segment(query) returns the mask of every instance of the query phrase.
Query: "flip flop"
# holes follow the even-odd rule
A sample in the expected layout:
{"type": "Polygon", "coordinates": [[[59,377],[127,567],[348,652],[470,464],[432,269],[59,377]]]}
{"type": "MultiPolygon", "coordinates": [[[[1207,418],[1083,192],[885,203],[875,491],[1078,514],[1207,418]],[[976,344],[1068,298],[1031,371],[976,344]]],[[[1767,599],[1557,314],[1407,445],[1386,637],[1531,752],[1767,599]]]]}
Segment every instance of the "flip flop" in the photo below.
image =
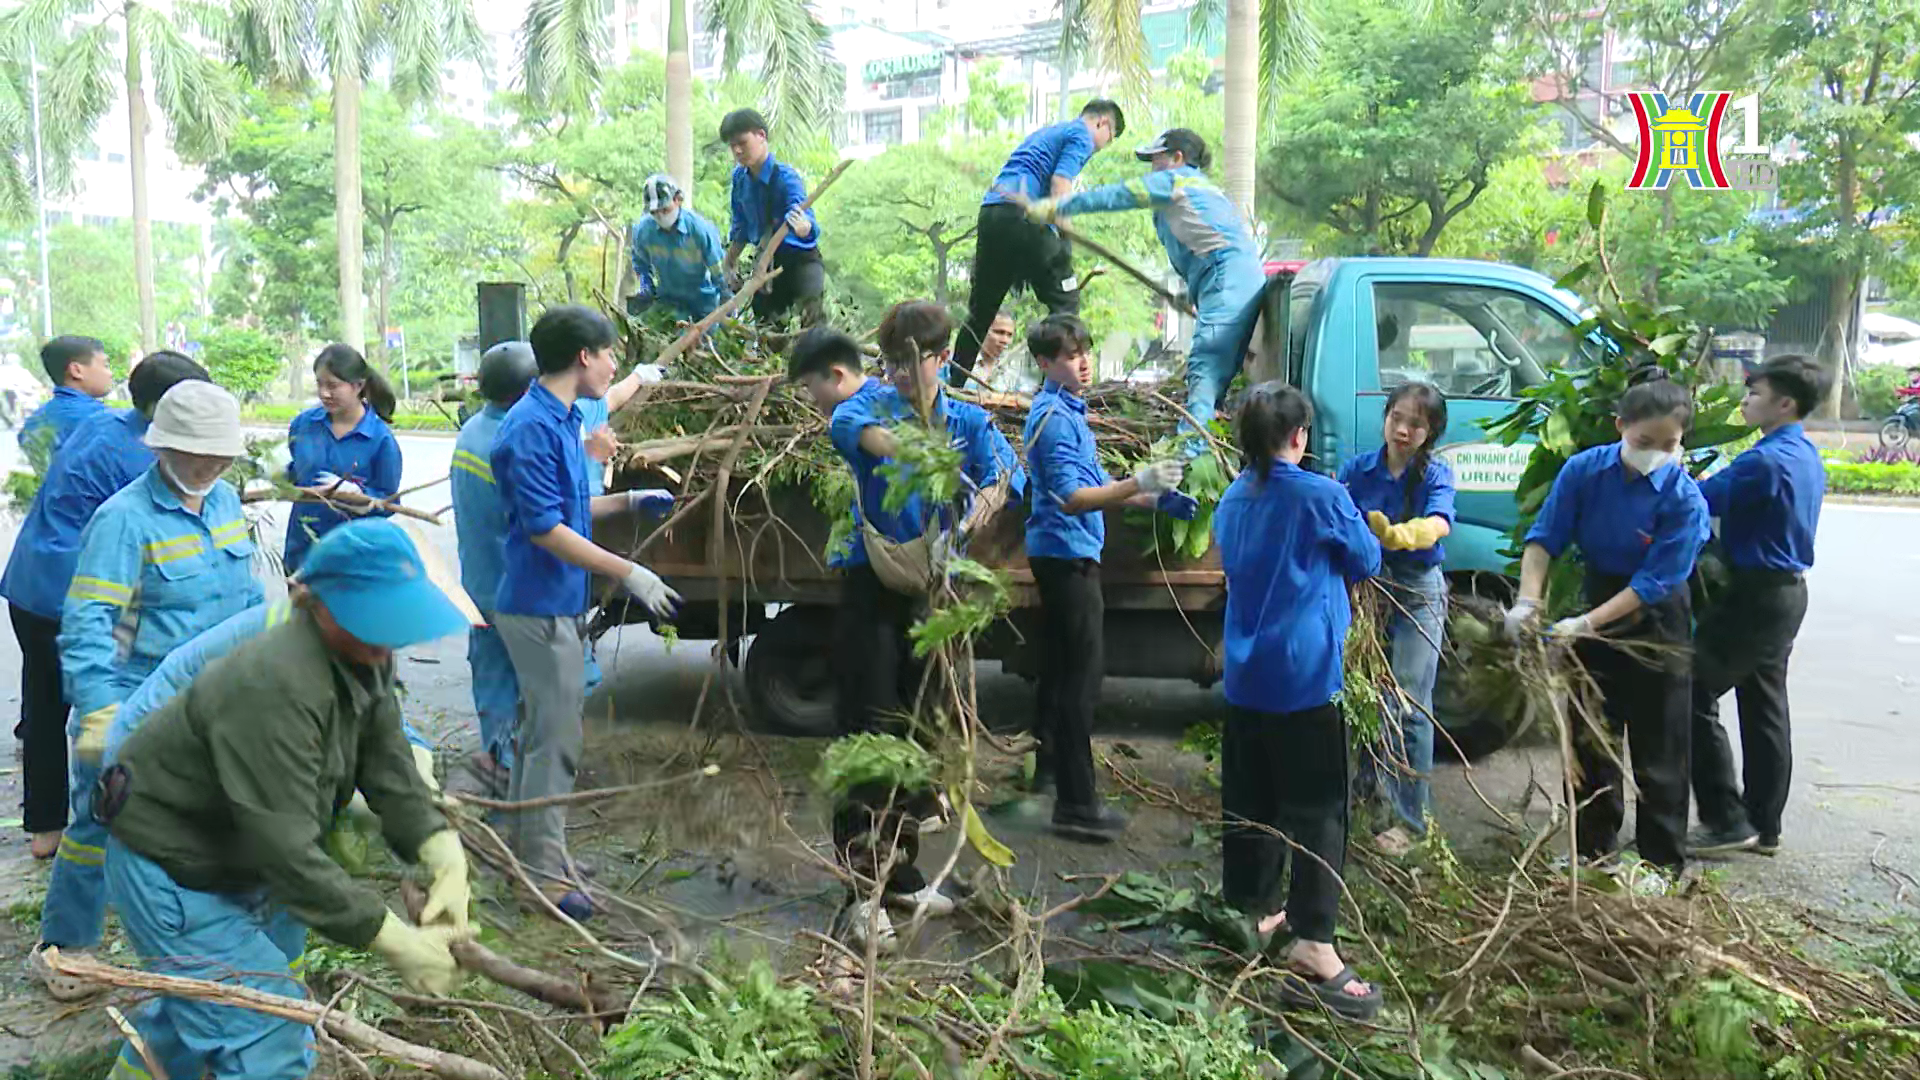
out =
{"type": "Polygon", "coordinates": [[[1281,980],[1280,993],[1282,1001],[1297,1008],[1324,1008],[1344,1018],[1359,1021],[1369,1021],[1378,1014],[1383,1004],[1383,996],[1380,987],[1370,983],[1367,995],[1357,996],[1347,993],[1345,988],[1352,982],[1362,982],[1350,966],[1345,966],[1330,979],[1315,982],[1308,974],[1289,970],[1281,980]]]}

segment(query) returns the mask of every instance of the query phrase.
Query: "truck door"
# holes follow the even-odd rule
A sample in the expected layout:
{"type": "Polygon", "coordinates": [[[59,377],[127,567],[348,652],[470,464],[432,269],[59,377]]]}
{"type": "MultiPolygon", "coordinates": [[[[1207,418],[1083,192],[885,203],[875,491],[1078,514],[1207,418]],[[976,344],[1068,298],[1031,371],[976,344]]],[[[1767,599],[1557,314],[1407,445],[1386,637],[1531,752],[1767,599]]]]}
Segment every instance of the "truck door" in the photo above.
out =
{"type": "Polygon", "coordinates": [[[1505,534],[1519,518],[1513,495],[1532,449],[1530,443],[1507,447],[1487,441],[1482,424],[1510,410],[1521,390],[1544,381],[1547,371],[1588,360],[1591,345],[1573,336],[1574,313],[1556,299],[1497,279],[1496,274],[1514,275],[1514,270],[1488,263],[1488,281],[1436,279],[1432,272],[1370,275],[1355,297],[1361,326],[1375,330],[1357,342],[1355,450],[1360,453],[1382,445],[1381,421],[1388,391],[1413,379],[1437,385],[1448,399],[1449,422],[1438,455],[1452,467],[1458,492],[1458,522],[1446,543],[1448,571],[1504,571],[1505,534]]]}

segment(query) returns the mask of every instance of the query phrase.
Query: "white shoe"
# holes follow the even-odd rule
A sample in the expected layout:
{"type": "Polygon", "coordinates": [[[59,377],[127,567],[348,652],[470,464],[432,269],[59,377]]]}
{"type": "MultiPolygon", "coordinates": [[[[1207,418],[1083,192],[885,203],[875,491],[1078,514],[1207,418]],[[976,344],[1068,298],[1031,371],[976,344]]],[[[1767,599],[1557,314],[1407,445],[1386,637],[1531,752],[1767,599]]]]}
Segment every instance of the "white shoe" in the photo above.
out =
{"type": "MultiPolygon", "coordinates": [[[[111,989],[106,985],[54,972],[44,954],[45,945],[36,945],[31,951],[28,958],[28,968],[33,977],[44,985],[49,993],[55,1000],[63,1002],[75,1002],[90,998],[111,989]]],[[[83,950],[63,950],[62,955],[90,959],[94,958],[90,952],[83,950]]]]}
{"type": "Polygon", "coordinates": [[[916,910],[924,904],[929,917],[943,917],[951,915],[955,909],[956,905],[953,899],[938,891],[933,885],[929,885],[915,892],[907,894],[889,894],[886,898],[888,902],[897,908],[905,910],[916,910]]]}
{"type": "Polygon", "coordinates": [[[891,953],[897,945],[897,937],[891,920],[884,907],[876,908],[872,900],[864,900],[855,904],[850,915],[850,934],[856,947],[864,949],[868,942],[868,933],[871,926],[877,950],[881,953],[891,953]]]}
{"type": "Polygon", "coordinates": [[[935,814],[920,820],[918,830],[920,835],[924,836],[942,832],[950,823],[953,811],[945,793],[936,794],[937,809],[935,814]]]}

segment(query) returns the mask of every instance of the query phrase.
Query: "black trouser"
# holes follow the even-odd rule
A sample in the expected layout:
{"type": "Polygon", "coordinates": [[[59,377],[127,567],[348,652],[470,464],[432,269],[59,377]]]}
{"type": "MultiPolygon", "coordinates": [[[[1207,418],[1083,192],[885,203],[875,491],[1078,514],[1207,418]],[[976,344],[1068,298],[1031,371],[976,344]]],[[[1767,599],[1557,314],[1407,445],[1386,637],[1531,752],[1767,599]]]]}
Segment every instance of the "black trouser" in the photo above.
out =
{"type": "Polygon", "coordinates": [[[1051,314],[1079,312],[1080,298],[1072,266],[1070,246],[1054,229],[1028,221],[1024,209],[1010,204],[984,205],[979,211],[969,304],[969,316],[957,339],[950,376],[952,386],[962,386],[973,369],[980,345],[1009,291],[1024,282],[1051,314]]]}
{"type": "Polygon", "coordinates": [[[783,246],[776,251],[769,265],[782,268],[782,273],[755,295],[751,303],[754,314],[766,323],[783,321],[797,303],[800,308],[801,325],[805,327],[817,326],[822,320],[821,299],[824,292],[824,265],[818,249],[796,249],[783,246]]]}
{"type": "Polygon", "coordinates": [[[862,898],[870,894],[870,883],[880,878],[884,867],[886,874],[885,893],[910,894],[923,889],[929,882],[915,864],[919,848],[919,821],[937,811],[938,803],[931,791],[904,793],[889,784],[871,783],[856,786],[836,801],[832,821],[834,848],[841,865],[859,881],[853,891],[862,898]]]}
{"type": "Polygon", "coordinates": [[[838,728],[842,735],[866,731],[897,731],[918,690],[922,665],[914,660],[907,635],[916,615],[917,599],[890,590],[882,584],[870,565],[863,563],[845,568],[837,620],[835,659],[838,728]]]}
{"type": "MultiPolygon", "coordinates": [[[[1598,688],[1608,728],[1616,738],[1624,730],[1637,794],[1636,818],[1639,855],[1647,861],[1674,869],[1684,865],[1689,792],[1691,602],[1684,584],[1659,603],[1647,606],[1628,619],[1599,629],[1610,639],[1652,648],[1654,655],[1636,655],[1604,640],[1584,639],[1575,648],[1598,688]]],[[[1582,856],[1595,857],[1615,850],[1626,807],[1617,754],[1583,726],[1573,741],[1581,776],[1575,794],[1584,807],[1577,815],[1577,844],[1582,856]]],[[[1588,603],[1596,607],[1626,586],[1628,579],[1588,571],[1586,582],[1588,603]]]]}
{"type": "Polygon", "coordinates": [[[1788,794],[1792,763],[1787,678],[1789,656],[1807,608],[1807,587],[1799,573],[1735,570],[1723,598],[1705,613],[1697,629],[1692,682],[1692,782],[1702,824],[1715,831],[1733,831],[1751,827],[1765,838],[1777,839],[1788,794]],[[1736,778],[1729,742],[1717,716],[1719,700],[1729,690],[1736,690],[1744,767],[1736,778]]]}
{"type": "Polygon", "coordinates": [[[1090,738],[1104,674],[1104,605],[1099,564],[1096,560],[1035,557],[1029,560],[1041,601],[1040,663],[1034,733],[1039,744],[1036,777],[1050,765],[1057,787],[1057,806],[1092,812],[1096,807],[1096,779],[1090,738]]]}
{"type": "Polygon", "coordinates": [[[67,723],[69,708],[63,694],[61,665],[57,641],[60,623],[9,604],[10,619],[22,655],[20,723],[14,731],[23,744],[23,826],[28,833],[56,832],[65,828],[68,814],[68,756],[67,723]]]}
{"type": "Polygon", "coordinates": [[[1223,837],[1223,896],[1229,904],[1259,919],[1275,912],[1278,881],[1291,862],[1292,871],[1284,910],[1290,927],[1301,940],[1333,943],[1348,836],[1349,763],[1346,722],[1336,703],[1274,715],[1230,706],[1221,749],[1222,806],[1226,827],[1223,837]]]}

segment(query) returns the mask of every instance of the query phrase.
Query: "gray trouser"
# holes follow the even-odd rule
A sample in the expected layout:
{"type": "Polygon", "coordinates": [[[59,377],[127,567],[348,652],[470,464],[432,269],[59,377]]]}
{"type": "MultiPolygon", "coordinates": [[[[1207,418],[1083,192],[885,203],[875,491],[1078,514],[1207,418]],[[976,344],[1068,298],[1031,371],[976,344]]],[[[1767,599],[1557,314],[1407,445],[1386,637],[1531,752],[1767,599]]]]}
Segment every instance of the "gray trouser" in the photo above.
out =
{"type": "MultiPolygon", "coordinates": [[[[521,801],[572,793],[582,748],[584,695],[581,674],[584,662],[584,646],[579,618],[498,614],[495,622],[518,679],[522,703],[517,730],[518,749],[511,773],[508,800],[521,801]]],[[[540,874],[566,874],[565,807],[557,805],[510,813],[506,835],[518,858],[535,872],[536,883],[545,884],[540,874]]]]}

